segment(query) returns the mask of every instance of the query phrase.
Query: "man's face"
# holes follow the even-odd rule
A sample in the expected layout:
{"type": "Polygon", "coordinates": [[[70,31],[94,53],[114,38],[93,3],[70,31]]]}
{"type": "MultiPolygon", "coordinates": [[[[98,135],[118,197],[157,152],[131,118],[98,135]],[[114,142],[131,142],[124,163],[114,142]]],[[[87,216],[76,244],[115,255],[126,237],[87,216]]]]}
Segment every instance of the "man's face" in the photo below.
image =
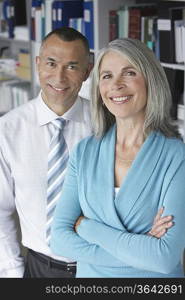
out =
{"type": "Polygon", "coordinates": [[[55,107],[61,105],[61,111],[64,113],[73,105],[75,101],[82,84],[87,78],[89,74],[89,68],[87,56],[83,43],[79,40],[71,41],[70,42],[61,40],[57,35],[52,35],[44,43],[40,52],[40,56],[36,56],[36,61],[39,78],[42,91],[42,97],[44,101],[51,109],[55,111],[55,107]]]}

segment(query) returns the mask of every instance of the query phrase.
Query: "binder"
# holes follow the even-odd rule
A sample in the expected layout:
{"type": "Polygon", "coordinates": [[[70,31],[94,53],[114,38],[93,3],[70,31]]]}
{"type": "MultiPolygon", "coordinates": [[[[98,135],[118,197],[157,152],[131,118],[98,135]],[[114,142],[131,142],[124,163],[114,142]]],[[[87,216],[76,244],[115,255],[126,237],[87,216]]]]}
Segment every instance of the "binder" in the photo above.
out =
{"type": "Polygon", "coordinates": [[[52,27],[52,8],[53,0],[45,0],[45,35],[47,35],[50,31],[51,33],[52,27]]]}
{"type": "Polygon", "coordinates": [[[25,25],[27,24],[26,11],[26,2],[28,1],[22,0],[14,0],[15,14],[15,25],[18,26],[25,25]],[[21,15],[20,13],[21,11],[21,15]]]}
{"type": "Polygon", "coordinates": [[[41,2],[41,41],[45,36],[45,19],[46,21],[45,16],[45,1],[43,0],[41,2]]]}
{"type": "Polygon", "coordinates": [[[174,23],[175,42],[175,60],[177,63],[181,63],[185,62],[185,40],[184,42],[185,36],[185,31],[184,33],[185,27],[185,20],[176,20],[174,23]]]}
{"type": "Polygon", "coordinates": [[[35,20],[36,14],[36,10],[39,9],[41,10],[41,0],[32,0],[31,11],[31,29],[30,36],[31,40],[35,41],[36,37],[36,24],[35,20]]]}
{"type": "Polygon", "coordinates": [[[179,6],[179,2],[171,3],[169,4],[168,2],[164,2],[159,4],[158,25],[160,49],[160,61],[162,62],[171,63],[175,63],[175,41],[174,24],[175,20],[179,20],[182,19],[182,8],[185,8],[184,7],[181,1],[179,6]]]}
{"type": "Polygon", "coordinates": [[[167,68],[164,67],[164,70],[166,74],[171,92],[172,96],[172,100],[171,115],[172,119],[177,120],[177,114],[178,104],[180,100],[181,96],[183,92],[184,86],[184,76],[183,72],[184,71],[167,68]]]}
{"type": "Polygon", "coordinates": [[[125,6],[121,7],[118,11],[118,37],[121,38],[126,38],[128,37],[128,33],[129,17],[129,13],[128,6],[125,6]]]}
{"type": "Polygon", "coordinates": [[[54,0],[52,6],[52,29],[56,29],[61,27],[64,26],[69,26],[69,19],[72,18],[82,18],[83,16],[83,1],[81,0],[72,0],[74,1],[68,0],[62,1],[58,0],[54,0]]]}
{"type": "Polygon", "coordinates": [[[37,42],[41,42],[42,36],[42,15],[41,6],[37,6],[39,7],[36,7],[35,14],[35,41],[37,42]]]}
{"type": "Polygon", "coordinates": [[[94,18],[93,1],[91,0],[84,0],[84,33],[89,42],[89,46],[92,51],[94,48],[94,18]]]}
{"type": "Polygon", "coordinates": [[[15,4],[14,0],[9,0],[8,4],[9,6],[9,13],[8,20],[9,34],[9,38],[14,38],[14,34],[15,20],[15,4]]]}
{"type": "Polygon", "coordinates": [[[58,1],[53,1],[52,6],[52,30],[56,29],[57,27],[57,15],[58,5],[58,1]]]}
{"type": "Polygon", "coordinates": [[[15,20],[15,5],[14,0],[4,0],[3,5],[3,14],[8,26],[8,37],[10,38],[14,38],[14,34],[15,20]]]}

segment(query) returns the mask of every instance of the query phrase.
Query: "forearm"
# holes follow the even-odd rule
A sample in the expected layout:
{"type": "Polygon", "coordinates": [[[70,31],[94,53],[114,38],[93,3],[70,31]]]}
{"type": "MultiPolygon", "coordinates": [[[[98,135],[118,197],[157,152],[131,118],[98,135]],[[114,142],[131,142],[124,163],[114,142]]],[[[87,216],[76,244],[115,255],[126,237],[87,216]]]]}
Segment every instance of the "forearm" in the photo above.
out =
{"type": "Polygon", "coordinates": [[[8,226],[9,230],[5,230],[4,226],[0,221],[0,277],[15,277],[20,278],[18,277],[23,277],[24,269],[24,260],[21,254],[20,244],[17,239],[17,235],[15,229],[11,230],[15,225],[12,219],[12,224],[8,226]]]}
{"type": "MultiPolygon", "coordinates": [[[[182,229],[185,225],[183,214],[179,215],[179,212],[178,215],[181,221],[176,221],[175,225],[160,239],[144,234],[135,234],[120,230],[98,222],[94,220],[86,219],[82,220],[77,230],[80,236],[90,243],[95,244],[104,249],[112,255],[116,257],[124,263],[133,267],[147,270],[155,272],[170,273],[178,263],[185,244],[185,239],[183,234],[182,236],[182,229]]],[[[185,206],[179,206],[180,209],[185,213],[185,206]]]]}
{"type": "Polygon", "coordinates": [[[15,208],[14,189],[14,185],[12,176],[11,171],[7,162],[0,148],[0,277],[22,277],[24,270],[24,263],[23,259],[21,255],[20,245],[17,238],[17,225],[14,217],[15,208]]]}
{"type": "Polygon", "coordinates": [[[96,244],[90,243],[85,240],[78,235],[74,230],[73,224],[70,225],[68,222],[63,221],[62,215],[60,213],[60,225],[56,222],[57,214],[56,210],[55,216],[55,220],[52,227],[52,236],[50,245],[51,249],[56,255],[60,255],[68,257],[76,261],[80,261],[92,264],[96,262],[97,265],[111,267],[120,266],[124,264],[114,256],[113,256],[105,250],[96,244]]]}

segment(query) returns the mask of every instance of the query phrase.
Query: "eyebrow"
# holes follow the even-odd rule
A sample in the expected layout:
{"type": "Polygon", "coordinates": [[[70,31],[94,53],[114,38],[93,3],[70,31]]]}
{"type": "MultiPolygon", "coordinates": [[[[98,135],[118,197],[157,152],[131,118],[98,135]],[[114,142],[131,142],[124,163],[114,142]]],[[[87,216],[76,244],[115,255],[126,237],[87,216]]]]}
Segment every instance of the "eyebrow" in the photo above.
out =
{"type": "Polygon", "coordinates": [[[71,64],[76,65],[80,63],[76,61],[75,61],[69,61],[68,64],[71,64]]]}
{"type": "Polygon", "coordinates": [[[56,60],[54,58],[48,57],[45,59],[51,61],[55,62],[56,60]]]}
{"type": "MultiPolygon", "coordinates": [[[[77,65],[80,63],[76,61],[70,61],[66,64],[69,65],[77,65]]],[[[49,61],[56,62],[57,60],[51,57],[47,57],[46,60],[49,61]]]]}

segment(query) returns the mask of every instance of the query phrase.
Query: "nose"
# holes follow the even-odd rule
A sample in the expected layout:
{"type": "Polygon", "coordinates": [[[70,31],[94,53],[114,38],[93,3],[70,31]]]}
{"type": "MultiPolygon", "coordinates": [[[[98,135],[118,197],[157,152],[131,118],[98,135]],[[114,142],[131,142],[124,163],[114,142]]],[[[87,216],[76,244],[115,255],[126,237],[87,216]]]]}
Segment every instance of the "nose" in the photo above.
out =
{"type": "Polygon", "coordinates": [[[112,82],[112,89],[115,90],[119,90],[126,87],[126,84],[124,80],[121,76],[117,76],[119,77],[114,78],[112,82]]]}
{"type": "Polygon", "coordinates": [[[66,73],[65,68],[61,67],[60,68],[58,67],[55,71],[55,77],[57,81],[58,82],[62,82],[66,80],[66,73]]]}

